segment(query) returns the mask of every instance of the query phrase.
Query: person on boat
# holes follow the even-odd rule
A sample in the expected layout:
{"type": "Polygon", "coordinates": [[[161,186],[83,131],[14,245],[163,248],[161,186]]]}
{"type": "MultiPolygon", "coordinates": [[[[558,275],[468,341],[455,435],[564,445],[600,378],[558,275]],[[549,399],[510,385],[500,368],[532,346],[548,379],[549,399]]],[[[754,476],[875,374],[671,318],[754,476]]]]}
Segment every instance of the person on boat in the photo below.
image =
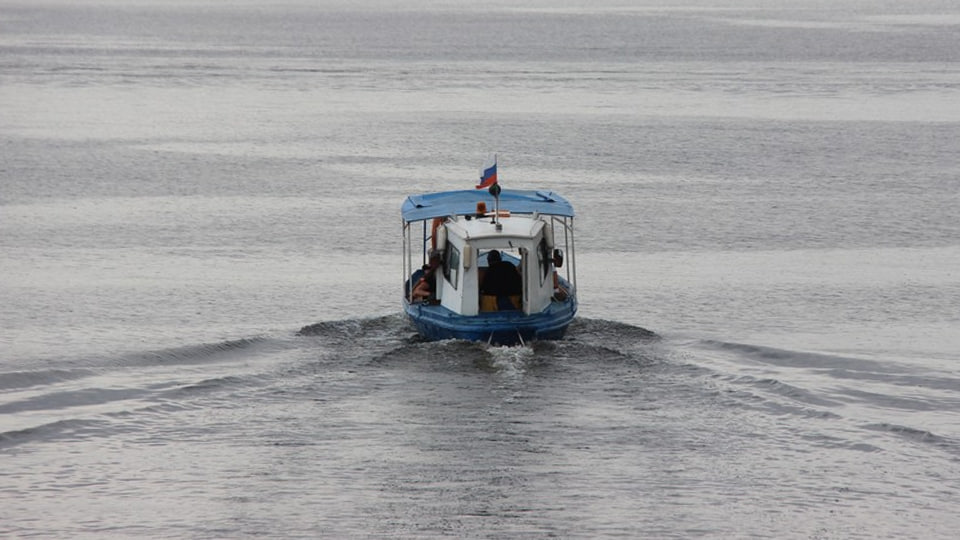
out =
{"type": "Polygon", "coordinates": [[[569,291],[560,283],[558,271],[557,269],[561,267],[563,263],[563,253],[559,250],[554,250],[553,259],[553,283],[554,291],[553,298],[558,301],[563,302],[569,297],[569,291]]]}
{"type": "Polygon", "coordinates": [[[523,289],[521,276],[515,265],[507,261],[503,261],[500,252],[496,250],[490,250],[487,255],[488,266],[484,275],[480,289],[482,294],[498,296],[506,296],[521,295],[523,289]]]}
{"type": "Polygon", "coordinates": [[[418,302],[429,301],[434,297],[436,289],[436,274],[441,265],[442,259],[439,252],[431,249],[429,263],[423,266],[423,274],[414,287],[411,295],[413,302],[418,302]]]}

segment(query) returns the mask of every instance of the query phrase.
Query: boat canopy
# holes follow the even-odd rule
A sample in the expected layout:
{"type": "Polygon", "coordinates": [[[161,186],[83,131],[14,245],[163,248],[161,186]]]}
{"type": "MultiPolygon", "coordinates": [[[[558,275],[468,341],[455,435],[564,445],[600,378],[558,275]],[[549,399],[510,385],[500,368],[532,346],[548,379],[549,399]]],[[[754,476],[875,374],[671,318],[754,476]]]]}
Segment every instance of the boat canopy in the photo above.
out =
{"type": "MultiPolygon", "coordinates": [[[[495,199],[487,190],[473,189],[431,193],[409,196],[404,202],[401,209],[404,222],[410,222],[454,215],[466,215],[476,213],[477,202],[485,202],[489,211],[494,211],[495,199]]],[[[535,213],[568,217],[574,217],[573,207],[565,198],[551,191],[529,190],[513,190],[503,189],[500,194],[499,209],[518,214],[531,214],[535,213]]]]}

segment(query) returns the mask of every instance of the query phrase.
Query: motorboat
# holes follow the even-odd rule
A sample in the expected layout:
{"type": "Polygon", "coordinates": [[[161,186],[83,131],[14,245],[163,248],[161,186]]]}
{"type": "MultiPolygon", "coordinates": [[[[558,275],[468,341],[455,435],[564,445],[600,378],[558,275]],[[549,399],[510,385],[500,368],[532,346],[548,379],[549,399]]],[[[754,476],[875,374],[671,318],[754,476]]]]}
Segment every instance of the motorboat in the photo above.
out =
{"type": "Polygon", "coordinates": [[[403,227],[403,308],[424,340],[462,339],[506,346],[524,345],[532,341],[562,339],[577,310],[576,265],[574,245],[573,206],[554,191],[501,189],[495,180],[489,188],[428,193],[407,196],[401,207],[403,227]]]}

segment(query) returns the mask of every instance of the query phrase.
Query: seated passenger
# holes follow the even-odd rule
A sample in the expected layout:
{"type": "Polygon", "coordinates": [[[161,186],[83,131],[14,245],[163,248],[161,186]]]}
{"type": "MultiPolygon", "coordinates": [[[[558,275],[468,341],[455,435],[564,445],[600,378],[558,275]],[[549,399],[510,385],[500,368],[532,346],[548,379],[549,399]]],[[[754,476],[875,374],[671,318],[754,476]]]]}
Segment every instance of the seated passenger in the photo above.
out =
{"type": "Polygon", "coordinates": [[[422,302],[431,300],[434,296],[436,291],[436,272],[440,267],[442,260],[438,252],[432,251],[430,255],[430,260],[429,264],[423,266],[423,275],[415,285],[411,295],[413,302],[422,302]]]}

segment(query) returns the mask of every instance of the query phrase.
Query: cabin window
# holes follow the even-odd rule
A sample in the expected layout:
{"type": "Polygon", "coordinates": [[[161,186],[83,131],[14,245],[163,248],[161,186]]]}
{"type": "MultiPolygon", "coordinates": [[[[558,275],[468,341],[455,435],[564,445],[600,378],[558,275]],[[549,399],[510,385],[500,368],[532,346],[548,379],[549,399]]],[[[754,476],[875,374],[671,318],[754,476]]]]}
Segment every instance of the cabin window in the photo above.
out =
{"type": "Polygon", "coordinates": [[[446,280],[452,285],[454,289],[458,289],[458,282],[460,263],[460,252],[455,246],[448,244],[443,270],[446,280]]]}

